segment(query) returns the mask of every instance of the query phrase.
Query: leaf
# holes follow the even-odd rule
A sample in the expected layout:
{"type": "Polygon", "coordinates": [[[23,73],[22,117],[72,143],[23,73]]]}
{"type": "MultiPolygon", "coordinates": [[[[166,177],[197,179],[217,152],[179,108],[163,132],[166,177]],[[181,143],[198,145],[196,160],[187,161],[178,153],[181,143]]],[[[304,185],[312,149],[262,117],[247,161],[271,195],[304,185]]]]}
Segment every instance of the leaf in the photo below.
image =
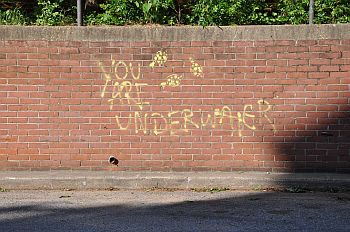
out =
{"type": "Polygon", "coordinates": [[[143,12],[147,14],[149,12],[152,5],[149,1],[148,3],[144,3],[143,6],[143,12]]]}

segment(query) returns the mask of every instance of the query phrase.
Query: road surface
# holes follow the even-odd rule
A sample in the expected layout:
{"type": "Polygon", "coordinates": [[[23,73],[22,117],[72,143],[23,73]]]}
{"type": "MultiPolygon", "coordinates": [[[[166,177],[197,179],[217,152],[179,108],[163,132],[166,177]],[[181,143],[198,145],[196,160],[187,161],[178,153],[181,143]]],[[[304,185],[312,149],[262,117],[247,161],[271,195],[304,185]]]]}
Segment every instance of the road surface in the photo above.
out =
{"type": "Polygon", "coordinates": [[[196,191],[162,191],[158,190],[140,191],[35,191],[0,191],[0,232],[18,231],[43,232],[56,232],[78,231],[85,232],[100,231],[120,231],[124,232],[135,231],[139,232],[148,231],[177,231],[181,232],[232,231],[350,231],[350,193],[312,192],[302,193],[250,191],[243,192],[239,191],[200,192],[196,191]]]}

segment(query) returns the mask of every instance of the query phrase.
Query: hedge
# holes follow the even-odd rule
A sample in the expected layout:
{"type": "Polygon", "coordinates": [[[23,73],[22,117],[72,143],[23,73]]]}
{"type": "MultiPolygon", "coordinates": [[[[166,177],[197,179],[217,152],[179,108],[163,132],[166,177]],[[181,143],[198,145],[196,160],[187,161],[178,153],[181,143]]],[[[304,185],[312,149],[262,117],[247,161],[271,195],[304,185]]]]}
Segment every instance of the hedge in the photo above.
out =
{"type": "MultiPolygon", "coordinates": [[[[215,25],[219,26],[238,25],[304,24],[308,22],[309,0],[85,0],[84,3],[84,22],[88,25],[119,25],[142,24],[181,25],[197,25],[206,26],[215,25]]],[[[60,25],[76,25],[76,0],[31,0],[27,1],[11,0],[0,1],[0,24],[37,25],[47,25],[51,26],[60,25]]],[[[350,22],[350,0],[315,0],[315,23],[320,24],[346,23],[350,22]]]]}

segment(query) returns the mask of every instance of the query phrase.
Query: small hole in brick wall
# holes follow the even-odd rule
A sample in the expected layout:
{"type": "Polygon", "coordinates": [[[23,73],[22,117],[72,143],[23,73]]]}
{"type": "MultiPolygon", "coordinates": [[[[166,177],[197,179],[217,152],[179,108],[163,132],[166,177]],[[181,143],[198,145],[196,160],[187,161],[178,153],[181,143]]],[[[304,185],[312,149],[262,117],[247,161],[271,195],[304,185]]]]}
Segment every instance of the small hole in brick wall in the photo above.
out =
{"type": "Polygon", "coordinates": [[[109,163],[113,164],[114,165],[118,165],[119,162],[118,159],[113,156],[110,156],[109,159],[109,163]]]}
{"type": "Polygon", "coordinates": [[[330,132],[326,131],[322,131],[321,134],[323,136],[332,136],[334,135],[330,132]]]}

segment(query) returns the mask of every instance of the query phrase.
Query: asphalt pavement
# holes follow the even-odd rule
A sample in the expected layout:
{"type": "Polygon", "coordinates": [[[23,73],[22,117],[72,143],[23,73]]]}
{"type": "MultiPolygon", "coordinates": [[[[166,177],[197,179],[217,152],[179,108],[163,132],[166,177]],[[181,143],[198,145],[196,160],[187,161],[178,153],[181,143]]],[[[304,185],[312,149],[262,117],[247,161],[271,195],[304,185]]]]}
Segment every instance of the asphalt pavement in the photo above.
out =
{"type": "Polygon", "coordinates": [[[263,191],[259,189],[255,191],[226,191],[220,188],[173,191],[169,189],[162,189],[152,188],[141,190],[127,190],[93,191],[89,190],[83,191],[69,190],[63,191],[49,190],[9,190],[1,189],[0,196],[0,231],[4,232],[19,231],[41,232],[76,231],[82,232],[103,231],[138,231],[177,231],[182,232],[191,231],[195,232],[218,231],[350,231],[350,192],[304,192],[300,189],[291,189],[287,192],[263,191]]]}

